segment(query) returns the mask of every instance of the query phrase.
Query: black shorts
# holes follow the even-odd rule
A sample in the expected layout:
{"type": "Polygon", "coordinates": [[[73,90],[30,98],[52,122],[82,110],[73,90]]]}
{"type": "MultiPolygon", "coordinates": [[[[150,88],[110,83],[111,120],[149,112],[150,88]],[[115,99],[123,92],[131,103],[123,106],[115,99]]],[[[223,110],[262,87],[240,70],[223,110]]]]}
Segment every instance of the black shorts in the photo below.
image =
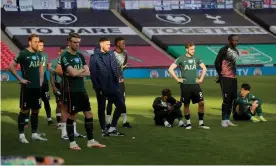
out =
{"type": "Polygon", "coordinates": [[[63,91],[62,88],[62,84],[60,83],[55,82],[55,87],[58,89],[59,93],[56,93],[54,94],[56,99],[56,103],[63,101],[62,100],[62,95],[63,91]]]}
{"type": "Polygon", "coordinates": [[[91,107],[89,99],[89,97],[86,92],[87,91],[84,91],[80,92],[73,92],[67,93],[63,96],[66,96],[67,102],[66,101],[68,113],[73,114],[80,112],[84,112],[91,111],[91,107]]]}
{"type": "Polygon", "coordinates": [[[220,85],[222,93],[223,99],[223,103],[228,104],[232,104],[233,102],[237,97],[237,79],[235,78],[231,78],[223,77],[221,78],[220,79],[220,85]]]}
{"type": "Polygon", "coordinates": [[[202,91],[199,85],[200,84],[180,84],[181,94],[181,101],[185,104],[189,104],[190,102],[191,99],[193,104],[194,104],[204,100],[202,91]]]}
{"type": "Polygon", "coordinates": [[[43,84],[41,88],[41,92],[40,90],[41,94],[40,92],[41,96],[41,99],[44,100],[50,100],[49,85],[50,84],[43,84]]]}
{"type": "Polygon", "coordinates": [[[37,110],[41,108],[41,103],[40,99],[41,97],[40,88],[26,88],[26,86],[25,85],[21,85],[20,98],[20,108],[23,110],[28,110],[30,109],[37,110]]]}

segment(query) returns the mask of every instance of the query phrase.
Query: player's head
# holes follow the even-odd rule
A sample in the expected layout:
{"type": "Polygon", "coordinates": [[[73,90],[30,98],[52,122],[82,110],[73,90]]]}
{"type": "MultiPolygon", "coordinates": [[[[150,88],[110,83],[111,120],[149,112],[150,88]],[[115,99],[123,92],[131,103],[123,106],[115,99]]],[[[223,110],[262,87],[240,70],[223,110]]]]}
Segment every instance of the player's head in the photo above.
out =
{"type": "Polygon", "coordinates": [[[104,37],[102,37],[101,39],[100,37],[99,43],[102,51],[107,52],[110,50],[110,40],[104,37]]]}
{"type": "Polygon", "coordinates": [[[249,84],[245,83],[241,85],[240,94],[244,97],[250,92],[251,86],[249,84]]]}
{"type": "Polygon", "coordinates": [[[230,46],[234,48],[237,46],[238,42],[239,39],[237,35],[233,34],[232,34],[228,36],[228,41],[230,46]]]}
{"type": "Polygon", "coordinates": [[[167,100],[168,98],[172,96],[171,90],[169,89],[163,89],[162,91],[162,95],[163,99],[167,100]]]}
{"type": "Polygon", "coordinates": [[[40,38],[38,45],[38,50],[39,52],[43,52],[44,50],[44,41],[41,39],[40,38]]]}
{"type": "Polygon", "coordinates": [[[28,38],[29,47],[33,50],[36,51],[38,50],[39,36],[35,34],[31,34],[28,38]]]}
{"type": "Polygon", "coordinates": [[[190,55],[191,56],[193,56],[195,53],[195,47],[194,43],[190,42],[185,45],[186,51],[186,53],[190,55]]]}
{"type": "Polygon", "coordinates": [[[125,44],[125,39],[122,37],[116,37],[114,42],[116,47],[117,49],[118,47],[121,51],[125,50],[126,45],[125,44]]]}
{"type": "Polygon", "coordinates": [[[59,55],[63,52],[66,47],[64,46],[60,46],[60,48],[58,52],[58,56],[59,55]]]}
{"type": "Polygon", "coordinates": [[[75,33],[70,33],[67,40],[68,40],[68,44],[69,48],[70,48],[74,51],[77,51],[79,48],[80,43],[81,39],[79,34],[75,33]]]}

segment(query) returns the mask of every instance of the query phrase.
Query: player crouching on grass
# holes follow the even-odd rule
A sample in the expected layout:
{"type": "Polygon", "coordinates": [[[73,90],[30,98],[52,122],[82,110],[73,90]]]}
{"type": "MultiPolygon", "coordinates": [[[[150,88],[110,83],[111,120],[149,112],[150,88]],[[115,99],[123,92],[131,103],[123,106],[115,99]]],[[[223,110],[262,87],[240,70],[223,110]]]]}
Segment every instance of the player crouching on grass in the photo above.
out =
{"type": "Polygon", "coordinates": [[[154,102],[153,103],[154,112],[155,118],[154,116],[155,124],[158,125],[163,125],[166,127],[172,127],[173,124],[175,119],[177,118],[179,122],[178,126],[181,127],[185,127],[184,123],[182,120],[182,114],[180,109],[182,105],[182,103],[178,101],[174,98],[172,96],[171,90],[167,89],[163,89],[165,90],[162,90],[162,96],[160,97],[155,98],[154,102]]]}
{"type": "Polygon", "coordinates": [[[241,87],[240,92],[237,99],[234,102],[233,116],[234,120],[250,120],[253,122],[257,122],[261,121],[264,122],[268,121],[262,116],[262,109],[261,104],[262,106],[262,101],[258,98],[256,97],[252,94],[250,94],[250,90],[251,88],[249,84],[242,84],[241,87]],[[259,119],[253,116],[256,114],[256,112],[259,117],[259,119]],[[251,104],[250,101],[253,101],[251,104]]]}

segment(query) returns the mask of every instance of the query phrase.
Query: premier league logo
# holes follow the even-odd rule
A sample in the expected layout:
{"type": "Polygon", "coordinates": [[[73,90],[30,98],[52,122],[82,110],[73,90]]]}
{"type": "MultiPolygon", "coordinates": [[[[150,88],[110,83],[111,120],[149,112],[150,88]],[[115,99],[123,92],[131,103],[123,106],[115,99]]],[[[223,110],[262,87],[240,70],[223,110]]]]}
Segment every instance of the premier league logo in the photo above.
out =
{"type": "Polygon", "coordinates": [[[46,13],[42,13],[41,15],[41,19],[42,18],[47,21],[54,23],[67,25],[73,23],[77,21],[77,17],[74,15],[70,13],[66,14],[57,14],[59,13],[54,14],[46,13]]]}
{"type": "Polygon", "coordinates": [[[188,16],[184,14],[156,14],[156,18],[160,19],[159,20],[175,24],[183,24],[181,25],[189,23],[191,20],[192,19],[188,16]]]}

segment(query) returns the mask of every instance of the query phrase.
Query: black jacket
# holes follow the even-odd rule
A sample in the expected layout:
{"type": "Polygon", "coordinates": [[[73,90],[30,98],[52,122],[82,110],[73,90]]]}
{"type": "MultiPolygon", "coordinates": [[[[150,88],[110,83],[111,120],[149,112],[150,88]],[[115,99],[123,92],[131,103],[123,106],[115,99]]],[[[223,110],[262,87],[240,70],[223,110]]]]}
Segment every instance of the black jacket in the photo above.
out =
{"type": "MultiPolygon", "coordinates": [[[[214,64],[215,66],[215,68],[219,76],[220,77],[221,77],[222,67],[222,61],[225,60],[229,63],[230,69],[235,75],[236,73],[236,58],[238,57],[234,57],[230,55],[232,54],[229,54],[228,50],[230,47],[230,45],[225,45],[227,46],[222,47],[219,52],[217,56],[214,64]]],[[[235,49],[233,50],[237,52],[237,54],[239,54],[237,50],[235,49]]]]}
{"type": "Polygon", "coordinates": [[[118,92],[119,90],[119,77],[117,64],[115,56],[113,51],[110,51],[105,54],[109,54],[107,55],[101,55],[103,54],[98,47],[94,49],[94,54],[91,55],[90,60],[90,78],[92,82],[94,90],[102,91],[104,95],[114,94],[118,92]],[[111,61],[107,63],[103,61],[101,56],[110,56],[109,61],[111,61]]]}
{"type": "Polygon", "coordinates": [[[182,103],[178,101],[177,102],[175,98],[171,97],[170,96],[167,100],[167,102],[162,102],[162,97],[159,97],[155,98],[155,99],[152,106],[155,112],[158,111],[167,111],[168,105],[166,104],[170,104],[175,107],[173,108],[175,109],[180,109],[180,108],[182,104],[182,103]]]}

